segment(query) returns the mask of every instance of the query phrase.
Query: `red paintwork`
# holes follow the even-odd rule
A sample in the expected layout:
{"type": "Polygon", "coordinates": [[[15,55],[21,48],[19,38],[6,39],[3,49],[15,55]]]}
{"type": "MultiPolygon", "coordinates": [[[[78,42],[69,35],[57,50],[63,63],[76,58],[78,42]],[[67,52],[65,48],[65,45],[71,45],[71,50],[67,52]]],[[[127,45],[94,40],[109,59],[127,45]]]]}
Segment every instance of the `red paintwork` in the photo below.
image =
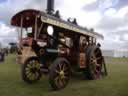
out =
{"type": "Polygon", "coordinates": [[[32,9],[26,9],[28,10],[24,10],[18,13],[12,17],[11,21],[11,25],[18,27],[22,26],[21,25],[21,16],[23,19],[23,27],[26,28],[31,26],[35,24],[35,19],[34,19],[36,16],[37,15],[41,12],[40,11],[32,9]],[[28,20],[28,18],[29,18],[29,19],[28,20]]]}
{"type": "Polygon", "coordinates": [[[32,43],[33,38],[27,37],[28,38],[23,38],[20,40],[20,44],[25,44],[25,43],[29,45],[33,44],[32,43]]]}

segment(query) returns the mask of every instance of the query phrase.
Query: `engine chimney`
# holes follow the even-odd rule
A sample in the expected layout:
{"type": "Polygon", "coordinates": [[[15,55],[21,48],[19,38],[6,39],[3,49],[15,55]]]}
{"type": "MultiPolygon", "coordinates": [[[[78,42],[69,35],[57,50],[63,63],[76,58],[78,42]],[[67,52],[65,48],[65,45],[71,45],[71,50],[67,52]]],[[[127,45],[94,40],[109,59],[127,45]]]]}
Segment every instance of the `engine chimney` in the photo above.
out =
{"type": "Polygon", "coordinates": [[[47,0],[47,13],[51,15],[53,14],[54,10],[54,0],[47,0]]]}

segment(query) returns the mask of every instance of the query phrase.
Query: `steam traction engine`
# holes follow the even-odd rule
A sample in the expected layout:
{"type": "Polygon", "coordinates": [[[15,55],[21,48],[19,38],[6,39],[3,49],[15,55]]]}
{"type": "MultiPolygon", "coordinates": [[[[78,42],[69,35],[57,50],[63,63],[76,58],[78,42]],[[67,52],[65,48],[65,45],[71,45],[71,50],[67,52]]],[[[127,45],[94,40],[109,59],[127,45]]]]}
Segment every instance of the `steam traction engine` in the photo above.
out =
{"type": "Polygon", "coordinates": [[[78,25],[77,24],[76,20],[72,21],[71,20],[65,21],[60,18],[59,11],[54,12],[53,5],[54,0],[48,0],[47,12],[42,12],[37,10],[31,9],[24,10],[20,12],[13,16],[11,21],[11,25],[15,26],[19,29],[19,48],[17,54],[17,60],[21,65],[22,63],[22,78],[25,82],[30,83],[34,83],[38,81],[41,77],[42,73],[49,74],[49,81],[51,85],[52,88],[56,90],[64,88],[67,85],[73,70],[77,72],[77,71],[82,72],[85,77],[89,79],[98,79],[101,77],[102,73],[103,58],[102,53],[100,49],[96,44],[96,38],[100,38],[103,39],[103,36],[95,32],[89,30],[78,25]]]}

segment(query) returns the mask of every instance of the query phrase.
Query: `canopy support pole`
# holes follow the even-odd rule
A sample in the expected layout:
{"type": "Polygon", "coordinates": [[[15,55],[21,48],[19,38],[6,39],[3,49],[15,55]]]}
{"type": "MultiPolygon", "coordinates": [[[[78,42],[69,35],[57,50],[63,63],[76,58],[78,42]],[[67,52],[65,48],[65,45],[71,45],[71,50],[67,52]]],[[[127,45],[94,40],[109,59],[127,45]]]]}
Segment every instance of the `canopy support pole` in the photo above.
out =
{"type": "Polygon", "coordinates": [[[23,32],[23,17],[21,15],[21,19],[20,26],[21,26],[20,30],[21,28],[20,33],[20,47],[21,45],[22,38],[23,32]]]}
{"type": "Polygon", "coordinates": [[[34,39],[35,41],[37,38],[37,15],[35,18],[35,28],[34,39]]]}

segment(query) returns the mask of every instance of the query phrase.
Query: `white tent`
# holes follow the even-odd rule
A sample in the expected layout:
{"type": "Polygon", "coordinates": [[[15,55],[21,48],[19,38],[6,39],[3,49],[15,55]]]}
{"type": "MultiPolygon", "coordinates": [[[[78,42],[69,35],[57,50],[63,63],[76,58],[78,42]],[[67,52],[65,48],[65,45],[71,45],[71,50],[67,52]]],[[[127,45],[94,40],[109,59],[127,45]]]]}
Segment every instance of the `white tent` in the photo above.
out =
{"type": "Polygon", "coordinates": [[[128,57],[128,50],[115,50],[114,53],[114,57],[128,57]]]}
{"type": "Polygon", "coordinates": [[[103,54],[103,56],[112,57],[128,57],[128,50],[120,49],[118,50],[102,50],[103,54]]]}

